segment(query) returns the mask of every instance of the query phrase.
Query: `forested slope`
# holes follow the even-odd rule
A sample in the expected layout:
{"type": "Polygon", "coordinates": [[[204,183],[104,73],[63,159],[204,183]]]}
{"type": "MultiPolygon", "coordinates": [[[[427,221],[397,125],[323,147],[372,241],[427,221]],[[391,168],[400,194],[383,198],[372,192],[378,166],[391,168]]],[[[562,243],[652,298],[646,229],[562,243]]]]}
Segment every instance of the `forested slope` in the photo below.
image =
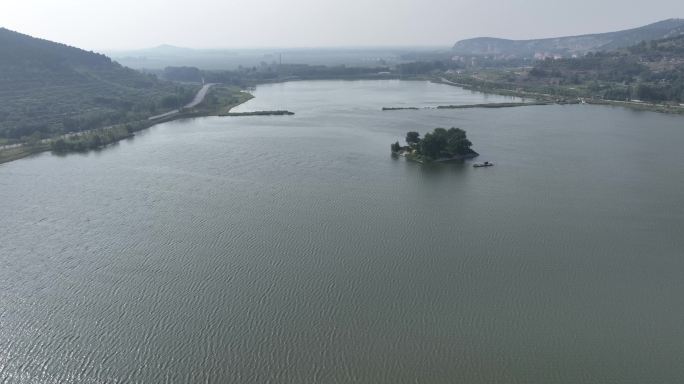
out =
{"type": "Polygon", "coordinates": [[[173,84],[122,66],[103,55],[48,41],[35,38],[5,29],[0,27],[0,138],[7,140],[25,139],[31,135],[45,137],[61,133],[91,129],[129,121],[140,120],[161,111],[175,108],[193,97],[195,88],[173,84]]]}

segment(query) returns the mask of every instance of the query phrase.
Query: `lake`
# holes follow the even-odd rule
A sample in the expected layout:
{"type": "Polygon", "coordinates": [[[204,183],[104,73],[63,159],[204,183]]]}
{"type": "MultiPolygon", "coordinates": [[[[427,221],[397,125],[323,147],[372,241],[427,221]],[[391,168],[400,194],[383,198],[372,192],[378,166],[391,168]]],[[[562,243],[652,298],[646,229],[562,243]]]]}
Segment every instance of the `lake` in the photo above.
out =
{"type": "Polygon", "coordinates": [[[684,117],[610,107],[577,105],[489,109],[380,111],[383,106],[420,106],[517,101],[426,82],[374,81],[311,81],[258,86],[254,98],[234,111],[288,109],[295,116],[210,117],[164,123],[98,152],[58,156],[47,153],[0,166],[0,382],[15,383],[567,383],[675,383],[684,378],[684,117]],[[470,162],[426,166],[390,157],[390,145],[413,130],[424,134],[437,126],[464,128],[481,160],[495,161],[495,168],[473,169],[470,162]]]}

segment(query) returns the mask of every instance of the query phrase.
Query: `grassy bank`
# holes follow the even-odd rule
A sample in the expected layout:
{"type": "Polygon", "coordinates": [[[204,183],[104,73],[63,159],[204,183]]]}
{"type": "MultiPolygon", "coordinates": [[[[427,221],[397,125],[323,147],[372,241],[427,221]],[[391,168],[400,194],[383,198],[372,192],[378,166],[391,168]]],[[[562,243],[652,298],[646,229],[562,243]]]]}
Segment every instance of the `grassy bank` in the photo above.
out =
{"type": "Polygon", "coordinates": [[[0,150],[0,164],[23,158],[35,154],[51,150],[57,153],[84,152],[104,147],[110,144],[133,136],[137,132],[158,124],[180,119],[207,116],[217,116],[222,113],[229,113],[231,109],[253,98],[251,94],[242,91],[238,88],[226,86],[216,86],[211,88],[204,101],[194,109],[183,109],[179,113],[155,120],[143,120],[80,132],[67,134],[43,140],[38,143],[32,144],[24,143],[19,146],[0,150]]]}
{"type": "Polygon", "coordinates": [[[135,130],[134,126],[129,124],[105,129],[92,130],[85,133],[64,138],[60,138],[51,142],[50,148],[56,153],[83,152],[100,148],[121,140],[127,138],[132,137],[135,130]]]}
{"type": "Polygon", "coordinates": [[[537,88],[535,87],[521,87],[517,84],[511,84],[484,80],[469,76],[462,75],[457,77],[443,78],[432,78],[433,82],[461,87],[465,89],[486,93],[533,99],[540,103],[558,103],[565,104],[577,103],[580,99],[587,104],[619,106],[637,110],[676,114],[684,114],[684,107],[680,106],[665,104],[655,104],[643,102],[624,101],[603,99],[594,98],[579,88],[562,86],[537,88]]]}
{"type": "Polygon", "coordinates": [[[494,103],[475,104],[457,105],[446,105],[434,107],[427,107],[423,108],[413,107],[383,107],[382,110],[385,111],[411,110],[428,109],[460,109],[483,108],[507,108],[529,106],[535,106],[548,105],[552,104],[551,102],[541,101],[534,102],[526,102],[494,103]]]}
{"type": "Polygon", "coordinates": [[[437,106],[436,109],[458,109],[481,108],[509,108],[516,107],[531,106],[550,105],[550,102],[539,101],[537,102],[531,102],[509,103],[489,103],[481,104],[459,105],[455,105],[437,106]]]}
{"type": "Polygon", "coordinates": [[[442,157],[435,159],[430,158],[414,153],[392,153],[393,156],[399,156],[404,157],[408,160],[422,164],[439,163],[443,163],[460,162],[473,159],[479,156],[479,153],[473,151],[467,154],[450,156],[446,157],[442,157]]]}
{"type": "Polygon", "coordinates": [[[221,114],[218,116],[225,117],[229,117],[250,116],[277,116],[290,115],[294,115],[294,113],[290,111],[282,110],[276,110],[274,111],[256,111],[252,112],[228,113],[221,114]]]}
{"type": "Polygon", "coordinates": [[[203,116],[216,116],[228,113],[234,108],[252,99],[254,96],[241,90],[240,88],[232,86],[217,85],[211,88],[204,101],[194,109],[189,111],[181,111],[181,113],[197,113],[203,116]]]}
{"type": "Polygon", "coordinates": [[[8,149],[0,150],[0,164],[16,160],[36,154],[46,151],[50,149],[50,143],[41,143],[37,145],[24,145],[8,149]]]}

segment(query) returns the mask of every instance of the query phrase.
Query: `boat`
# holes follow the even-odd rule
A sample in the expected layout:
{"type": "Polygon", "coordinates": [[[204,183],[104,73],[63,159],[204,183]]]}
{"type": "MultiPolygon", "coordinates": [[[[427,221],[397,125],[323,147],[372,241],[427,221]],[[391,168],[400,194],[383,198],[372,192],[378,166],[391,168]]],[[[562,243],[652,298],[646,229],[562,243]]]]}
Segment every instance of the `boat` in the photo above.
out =
{"type": "Polygon", "coordinates": [[[472,166],[476,168],[485,167],[489,167],[494,166],[494,164],[490,162],[487,161],[483,163],[476,163],[472,166]]]}

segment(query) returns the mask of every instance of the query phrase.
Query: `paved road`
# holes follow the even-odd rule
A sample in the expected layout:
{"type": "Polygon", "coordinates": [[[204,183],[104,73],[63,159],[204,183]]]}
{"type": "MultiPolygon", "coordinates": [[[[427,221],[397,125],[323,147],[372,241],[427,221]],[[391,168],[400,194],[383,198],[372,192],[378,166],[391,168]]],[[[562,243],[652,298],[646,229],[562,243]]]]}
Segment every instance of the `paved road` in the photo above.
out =
{"type": "MultiPolygon", "coordinates": [[[[197,93],[192,101],[184,106],[183,109],[194,108],[202,102],[206,96],[209,90],[216,83],[210,83],[204,85],[197,93]]],[[[163,118],[174,115],[181,111],[177,109],[172,111],[162,114],[155,116],[149,117],[148,120],[154,120],[163,118]]],[[[65,134],[60,136],[60,138],[65,138],[82,135],[90,131],[73,132],[65,134]]],[[[17,143],[19,144],[1,145],[0,150],[6,150],[23,146],[23,143],[17,143]]],[[[46,143],[54,139],[44,139],[40,142],[46,143]]],[[[111,128],[109,127],[104,127],[103,129],[111,128]]]]}
{"type": "Polygon", "coordinates": [[[210,88],[210,87],[214,85],[214,83],[208,83],[210,84],[205,84],[198,92],[192,102],[191,102],[184,107],[185,108],[193,108],[198,105],[203,101],[207,94],[210,88]]]}
{"type": "MultiPolygon", "coordinates": [[[[207,94],[209,90],[215,83],[210,83],[204,85],[197,93],[192,101],[183,107],[183,109],[187,109],[196,107],[198,105],[203,101],[207,94]]],[[[148,118],[148,120],[155,120],[171,116],[177,114],[181,110],[177,109],[159,115],[153,116],[148,118]]]]}

